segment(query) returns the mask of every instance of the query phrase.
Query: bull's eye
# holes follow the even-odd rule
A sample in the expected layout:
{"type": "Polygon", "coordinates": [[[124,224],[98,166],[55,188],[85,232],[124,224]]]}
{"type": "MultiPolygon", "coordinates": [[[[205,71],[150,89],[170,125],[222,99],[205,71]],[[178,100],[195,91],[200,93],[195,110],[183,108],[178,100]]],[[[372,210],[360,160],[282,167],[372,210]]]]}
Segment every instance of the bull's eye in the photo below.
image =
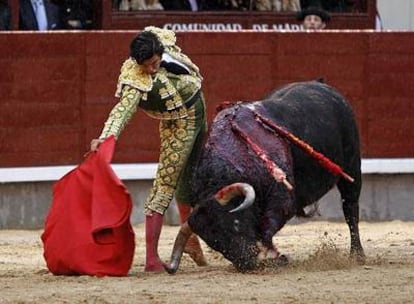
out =
{"type": "Polygon", "coordinates": [[[239,225],[240,227],[240,223],[238,219],[235,219],[233,224],[234,228],[235,231],[238,232],[239,232],[239,227],[240,229],[239,225]]]}

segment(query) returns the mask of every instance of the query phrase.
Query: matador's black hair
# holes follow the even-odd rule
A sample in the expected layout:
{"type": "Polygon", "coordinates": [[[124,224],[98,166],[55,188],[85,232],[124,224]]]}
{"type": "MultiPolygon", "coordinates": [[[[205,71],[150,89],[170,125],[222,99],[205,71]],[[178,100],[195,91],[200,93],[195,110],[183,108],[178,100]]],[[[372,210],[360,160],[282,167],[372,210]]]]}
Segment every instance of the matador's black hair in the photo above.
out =
{"type": "Polygon", "coordinates": [[[143,31],[136,36],[132,41],[130,45],[130,56],[135,59],[138,64],[142,64],[146,60],[151,58],[155,55],[161,56],[164,51],[164,47],[161,43],[158,38],[154,33],[147,31],[143,31]]]}

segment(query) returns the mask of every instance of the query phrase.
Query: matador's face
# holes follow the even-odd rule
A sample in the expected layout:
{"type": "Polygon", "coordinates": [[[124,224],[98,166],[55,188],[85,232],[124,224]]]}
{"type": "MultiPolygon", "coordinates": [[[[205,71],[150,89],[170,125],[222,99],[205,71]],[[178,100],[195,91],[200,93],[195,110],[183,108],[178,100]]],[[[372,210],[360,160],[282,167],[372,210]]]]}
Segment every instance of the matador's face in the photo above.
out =
{"type": "Polygon", "coordinates": [[[142,66],[143,67],[145,72],[150,75],[154,75],[159,70],[161,62],[161,56],[156,54],[152,57],[143,61],[142,66]]]}

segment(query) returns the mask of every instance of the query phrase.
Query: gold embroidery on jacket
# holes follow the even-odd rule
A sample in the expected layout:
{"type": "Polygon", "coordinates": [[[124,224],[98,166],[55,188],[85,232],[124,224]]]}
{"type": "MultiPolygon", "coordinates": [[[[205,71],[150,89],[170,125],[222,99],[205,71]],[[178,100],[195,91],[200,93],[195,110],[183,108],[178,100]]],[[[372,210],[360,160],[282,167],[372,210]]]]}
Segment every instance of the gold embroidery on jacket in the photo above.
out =
{"type": "Polygon", "coordinates": [[[128,86],[124,86],[120,100],[112,109],[106,122],[99,138],[103,139],[113,135],[118,138],[120,134],[131,118],[136,111],[141,96],[140,92],[136,89],[128,86]]]}
{"type": "Polygon", "coordinates": [[[175,59],[187,66],[190,70],[190,74],[197,77],[201,80],[203,79],[200,73],[199,69],[191,60],[187,55],[183,54],[181,48],[176,45],[176,37],[175,32],[171,31],[171,30],[159,28],[154,26],[149,26],[144,28],[144,31],[148,31],[156,34],[158,38],[165,48],[165,52],[175,59]]]}
{"type": "Polygon", "coordinates": [[[133,58],[128,58],[122,65],[120,74],[118,80],[117,88],[115,96],[120,97],[123,85],[128,85],[133,87],[141,91],[146,92],[150,91],[152,89],[153,81],[150,75],[145,72],[142,66],[138,64],[133,58]]]}

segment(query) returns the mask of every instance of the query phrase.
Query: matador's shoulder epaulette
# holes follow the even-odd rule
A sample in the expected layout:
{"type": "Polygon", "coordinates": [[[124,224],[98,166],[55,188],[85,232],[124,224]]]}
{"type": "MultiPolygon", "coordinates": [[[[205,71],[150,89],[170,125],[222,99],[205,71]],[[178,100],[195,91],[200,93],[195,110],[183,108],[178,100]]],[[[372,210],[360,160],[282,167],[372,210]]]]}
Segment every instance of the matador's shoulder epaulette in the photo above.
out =
{"type": "Polygon", "coordinates": [[[120,74],[118,80],[117,88],[115,96],[119,97],[120,96],[123,85],[129,85],[141,91],[147,92],[152,89],[153,82],[151,76],[143,70],[142,66],[138,65],[134,59],[128,58],[122,65],[120,74]]]}
{"type": "Polygon", "coordinates": [[[193,75],[196,76],[202,80],[203,78],[200,73],[199,69],[191,60],[188,56],[181,52],[181,48],[177,46],[176,41],[176,37],[175,32],[171,31],[171,30],[159,28],[154,26],[148,26],[144,28],[144,31],[148,31],[154,33],[158,38],[162,44],[165,48],[165,52],[169,54],[172,57],[188,67],[193,75]]]}

